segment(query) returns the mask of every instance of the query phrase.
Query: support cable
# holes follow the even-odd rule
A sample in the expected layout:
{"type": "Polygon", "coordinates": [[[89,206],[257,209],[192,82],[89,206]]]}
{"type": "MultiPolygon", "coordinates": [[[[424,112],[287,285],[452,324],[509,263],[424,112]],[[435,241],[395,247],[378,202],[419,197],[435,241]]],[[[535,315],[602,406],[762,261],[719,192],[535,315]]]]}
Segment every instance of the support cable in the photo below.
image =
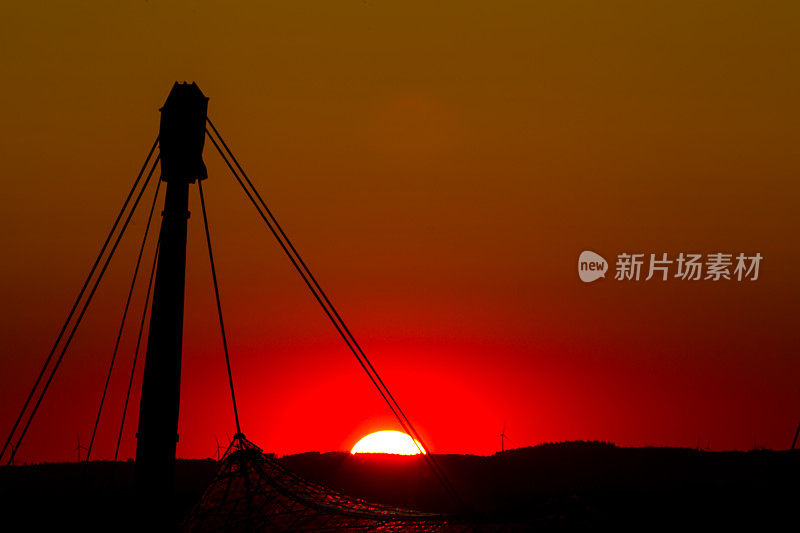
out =
{"type": "MultiPolygon", "coordinates": [[[[267,218],[262,212],[255,200],[245,186],[218,146],[213,138],[209,136],[211,140],[239,183],[245,191],[258,212],[280,244],[310,290],[330,319],[351,350],[353,349],[344,333],[322,302],[319,296],[311,285],[306,276],[297,264],[295,259],[288,251],[284,244],[280,239],[267,218]]],[[[359,362],[387,403],[388,399],[373,378],[362,361],[356,356],[359,362]]],[[[389,402],[389,406],[395,414],[393,407],[389,402]]]]}
{"type": "Polygon", "coordinates": [[[0,453],[1,460],[26,411],[35,392],[38,387],[73,316],[86,290],[126,209],[130,200],[133,195],[158,143],[158,136],[152,146],[141,169],[114,222],[89,273],[86,278],[72,307],[40,371],[6,440],[0,453]]]}
{"type": "MultiPolygon", "coordinates": [[[[234,170],[212,137],[209,136],[213,143],[239,183],[243,188],[258,212],[280,244],[300,274],[306,284],[331,321],[350,349],[354,352],[354,349],[336,321],[324,305],[319,296],[313,288],[303,272],[298,266],[294,257],[289,254],[288,250],[280,239],[267,218],[262,212],[261,209],[234,170]]],[[[393,413],[397,416],[396,412],[383,391],[378,385],[360,358],[356,355],[358,361],[389,406],[393,413]]],[[[401,425],[405,426],[401,420],[401,425]]]]}
{"type": "Polygon", "coordinates": [[[117,355],[126,320],[133,294],[147,239],[161,184],[160,178],[157,182],[156,189],[148,216],[143,237],[126,301],[120,325],[116,339],[107,375],[102,393],[96,418],[85,458],[85,462],[89,462],[101,416],[110,381],[117,355]]]}
{"type": "Polygon", "coordinates": [[[239,183],[300,275],[359,363],[385,401],[403,429],[412,436],[412,440],[428,462],[432,470],[445,489],[461,507],[465,507],[464,503],[436,460],[425,451],[427,447],[382,380],[319,285],[281,228],[279,232],[286,241],[285,245],[273,226],[280,227],[260,196],[211,121],[207,119],[214,132],[259,199],[270,219],[264,213],[229,161],[212,135],[208,132],[208,136],[239,183]],[[290,253],[288,245],[294,253],[290,253]]]}
{"type": "Polygon", "coordinates": [[[229,383],[237,435],[241,435],[241,431],[232,375],[226,335],[224,325],[219,291],[211,242],[210,233],[202,185],[202,180],[197,179],[200,196],[203,219],[210,262],[219,320],[229,383]]]}
{"type": "MultiPolygon", "coordinates": [[[[306,264],[261,196],[216,128],[211,120],[207,117],[207,121],[251,189],[258,199],[264,210],[272,221],[314,285],[317,291],[325,301],[330,310],[334,315],[377,380],[386,392],[389,398],[408,425],[415,439],[421,443],[423,442],[421,438],[376,370],[326,294],[309,268],[306,264]]],[[[421,453],[420,445],[415,443],[421,453]]]]}
{"type": "Polygon", "coordinates": [[[151,294],[156,268],[160,245],[160,236],[157,242],[145,300],[137,340],[129,381],[124,404],[120,427],[117,440],[114,457],[114,461],[117,461],[120,446],[131,392],[139,353],[151,294]]]}
{"type": "MultiPolygon", "coordinates": [[[[378,373],[341,317],[292,243],[272,213],[269,209],[261,196],[216,128],[211,120],[207,118],[207,121],[248,184],[259,200],[265,211],[275,225],[310,279],[313,283],[316,290],[309,285],[305,275],[301,274],[312,292],[318,292],[322,297],[358,352],[354,354],[377,388],[381,391],[381,386],[386,394],[381,393],[387,403],[391,403],[390,407],[405,431],[411,435],[415,445],[422,454],[424,448],[428,449],[418,432],[403,411],[378,373]],[[364,368],[364,363],[362,363],[362,359],[370,369],[364,368]],[[374,380],[370,374],[370,370],[375,377],[374,380]],[[378,383],[374,383],[377,379],[378,383]]],[[[430,457],[431,467],[441,475],[443,484],[451,486],[445,487],[448,491],[453,493],[454,498],[463,506],[463,503],[444,473],[435,458],[430,457]]],[[[273,233],[278,240],[286,253],[290,258],[297,269],[301,271],[296,263],[273,229],[273,233]]],[[[328,312],[323,303],[317,299],[327,314],[328,312]]],[[[334,318],[329,316],[335,324],[334,318]]]]}
{"type": "Polygon", "coordinates": [[[17,441],[16,445],[12,446],[12,452],[7,464],[11,464],[22,442],[61,363],[75,333],[92,299],[121,239],[144,192],[148,185],[156,166],[161,156],[157,156],[152,165],[146,180],[141,188],[109,253],[80,312],[62,349],[35,404],[17,441]]]}

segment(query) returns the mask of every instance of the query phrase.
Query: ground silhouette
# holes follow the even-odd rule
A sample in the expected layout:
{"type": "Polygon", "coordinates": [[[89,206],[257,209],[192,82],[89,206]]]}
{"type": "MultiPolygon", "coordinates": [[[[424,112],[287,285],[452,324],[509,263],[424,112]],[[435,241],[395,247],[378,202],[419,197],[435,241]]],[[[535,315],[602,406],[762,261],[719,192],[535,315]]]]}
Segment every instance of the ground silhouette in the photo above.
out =
{"type": "MultiPolygon", "coordinates": [[[[750,527],[763,530],[793,523],[800,490],[800,451],[711,452],[682,448],[624,448],[601,442],[568,442],[510,450],[487,457],[468,455],[441,455],[436,457],[478,520],[520,524],[532,530],[641,529],[681,528],[694,530],[699,528],[750,527]]],[[[74,525],[82,531],[103,529],[124,530],[131,527],[138,512],[133,492],[133,462],[94,462],[89,464],[53,463],[0,468],[0,506],[5,524],[23,523],[28,530],[46,530],[74,525]]],[[[348,494],[374,501],[433,511],[454,511],[452,504],[420,456],[354,455],[343,452],[319,453],[313,452],[281,457],[284,465],[302,476],[348,494]]],[[[165,518],[164,525],[177,524],[199,497],[216,470],[216,460],[178,460],[173,515],[165,518]]]]}

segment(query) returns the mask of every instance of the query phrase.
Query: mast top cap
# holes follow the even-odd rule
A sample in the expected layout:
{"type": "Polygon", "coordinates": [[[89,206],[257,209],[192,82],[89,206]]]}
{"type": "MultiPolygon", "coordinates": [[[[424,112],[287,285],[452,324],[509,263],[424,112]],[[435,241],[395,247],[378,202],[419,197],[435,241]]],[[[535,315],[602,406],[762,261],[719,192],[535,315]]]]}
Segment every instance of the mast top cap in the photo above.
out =
{"type": "Polygon", "coordinates": [[[207,114],[208,98],[204,95],[195,82],[189,83],[181,83],[175,82],[164,104],[160,109],[161,115],[159,141],[162,173],[160,178],[165,181],[177,180],[192,183],[197,179],[207,179],[207,171],[202,158],[205,135],[205,126],[207,114]]]}

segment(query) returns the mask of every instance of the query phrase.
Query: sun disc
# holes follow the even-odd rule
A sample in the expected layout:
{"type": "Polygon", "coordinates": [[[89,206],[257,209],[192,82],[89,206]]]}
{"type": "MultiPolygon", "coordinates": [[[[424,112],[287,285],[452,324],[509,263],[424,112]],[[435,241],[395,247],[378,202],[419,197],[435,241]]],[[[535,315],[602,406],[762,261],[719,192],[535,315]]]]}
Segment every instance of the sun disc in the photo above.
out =
{"type": "Polygon", "coordinates": [[[366,453],[380,453],[404,455],[414,455],[422,453],[427,453],[420,443],[407,434],[402,432],[389,430],[385,430],[372,433],[364,437],[356,443],[351,450],[351,454],[366,453]]]}

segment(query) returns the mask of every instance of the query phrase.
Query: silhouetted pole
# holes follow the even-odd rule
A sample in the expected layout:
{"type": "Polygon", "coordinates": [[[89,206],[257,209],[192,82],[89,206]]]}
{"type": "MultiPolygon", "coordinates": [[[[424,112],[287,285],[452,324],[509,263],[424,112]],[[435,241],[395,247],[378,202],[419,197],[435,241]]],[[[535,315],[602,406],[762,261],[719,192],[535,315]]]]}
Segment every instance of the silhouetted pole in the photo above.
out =
{"type": "Polygon", "coordinates": [[[159,140],[161,164],[161,179],[167,183],[166,196],[160,235],[160,243],[140,404],[136,457],[136,486],[139,496],[151,504],[150,512],[157,512],[160,506],[168,504],[173,488],[179,412],[182,339],[184,301],[189,184],[208,176],[202,158],[208,100],[195,84],[175,83],[161,111],[159,140]]]}
{"type": "Polygon", "coordinates": [[[791,450],[794,450],[796,446],[798,440],[798,436],[800,436],[800,424],[798,424],[798,427],[795,434],[792,444],[791,450]]]}

